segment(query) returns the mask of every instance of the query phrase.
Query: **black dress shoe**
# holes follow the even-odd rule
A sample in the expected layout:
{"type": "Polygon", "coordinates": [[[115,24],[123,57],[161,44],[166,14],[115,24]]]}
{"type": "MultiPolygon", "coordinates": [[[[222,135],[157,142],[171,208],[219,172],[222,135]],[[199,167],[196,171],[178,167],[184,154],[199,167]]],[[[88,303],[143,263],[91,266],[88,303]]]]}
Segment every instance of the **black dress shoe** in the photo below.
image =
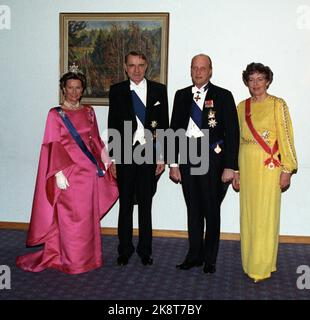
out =
{"type": "Polygon", "coordinates": [[[152,265],[153,263],[153,259],[151,257],[147,256],[143,257],[141,257],[141,261],[143,265],[152,265]]]}
{"type": "Polygon", "coordinates": [[[129,260],[129,259],[128,257],[124,255],[120,255],[117,259],[117,264],[121,266],[127,265],[129,260]]]}
{"type": "Polygon", "coordinates": [[[202,266],[203,263],[200,261],[192,261],[192,262],[185,260],[183,263],[176,266],[177,269],[186,270],[188,270],[194,267],[202,266]]]}
{"type": "Polygon", "coordinates": [[[204,273],[209,273],[211,274],[216,272],[216,265],[214,264],[205,264],[203,269],[204,273]]]}

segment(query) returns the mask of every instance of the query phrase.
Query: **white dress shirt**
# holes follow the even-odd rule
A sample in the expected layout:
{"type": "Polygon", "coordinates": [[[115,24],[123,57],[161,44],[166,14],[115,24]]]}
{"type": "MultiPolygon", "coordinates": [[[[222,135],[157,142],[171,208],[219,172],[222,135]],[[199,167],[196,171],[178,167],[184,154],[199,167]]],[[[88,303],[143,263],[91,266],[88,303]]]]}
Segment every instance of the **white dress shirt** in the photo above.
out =
{"type": "MultiPolygon", "coordinates": [[[[200,89],[195,86],[192,88],[193,98],[196,103],[201,110],[203,110],[205,98],[208,90],[204,91],[204,86],[206,85],[203,85],[200,89]],[[200,99],[196,101],[195,98],[197,95],[200,99]],[[197,93],[198,91],[199,93],[199,94],[197,93]]],[[[200,129],[192,119],[191,117],[190,117],[186,133],[185,135],[190,138],[191,137],[197,138],[200,137],[204,136],[203,132],[200,129]]]]}
{"type": "MultiPolygon", "coordinates": [[[[145,78],[138,84],[135,84],[134,82],[130,80],[130,90],[134,90],[145,106],[146,106],[147,90],[147,82],[145,78]]],[[[137,141],[142,145],[146,143],[144,131],[144,127],[143,125],[137,116],[136,115],[137,125],[137,129],[134,134],[133,141],[133,146],[137,141]]]]}
{"type": "MultiPolygon", "coordinates": [[[[204,136],[203,132],[200,129],[190,117],[186,133],[185,134],[188,138],[192,137],[196,138],[204,136]]],[[[206,84],[204,84],[200,89],[196,87],[197,86],[192,87],[193,99],[197,96],[197,92],[199,92],[198,97],[199,95],[200,99],[196,101],[195,99],[195,101],[201,110],[203,110],[205,98],[207,93],[208,89],[204,91],[204,88],[206,84]]],[[[178,163],[173,163],[169,165],[170,168],[177,167],[178,167],[178,163]]]]}

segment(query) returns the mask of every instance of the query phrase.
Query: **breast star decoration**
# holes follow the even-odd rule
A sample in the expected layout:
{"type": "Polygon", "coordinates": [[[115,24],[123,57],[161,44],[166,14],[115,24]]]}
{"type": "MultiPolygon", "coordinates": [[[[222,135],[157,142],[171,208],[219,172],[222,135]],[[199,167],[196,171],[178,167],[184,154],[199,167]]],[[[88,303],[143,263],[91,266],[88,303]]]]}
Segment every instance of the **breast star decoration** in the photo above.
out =
{"type": "Polygon", "coordinates": [[[214,128],[217,124],[216,117],[215,119],[215,114],[216,112],[214,110],[210,109],[208,113],[208,120],[209,118],[208,123],[209,127],[214,128]]]}
{"type": "Polygon", "coordinates": [[[214,128],[217,124],[217,123],[216,119],[212,118],[213,119],[209,119],[208,123],[209,127],[214,128]]]}

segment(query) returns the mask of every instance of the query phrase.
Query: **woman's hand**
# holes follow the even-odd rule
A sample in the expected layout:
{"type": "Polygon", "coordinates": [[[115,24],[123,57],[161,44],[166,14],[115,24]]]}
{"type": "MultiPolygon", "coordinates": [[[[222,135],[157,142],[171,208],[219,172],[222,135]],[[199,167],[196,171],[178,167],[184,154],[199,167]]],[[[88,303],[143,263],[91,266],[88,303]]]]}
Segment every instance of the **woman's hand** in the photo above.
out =
{"type": "Polygon", "coordinates": [[[59,172],[55,174],[57,187],[60,189],[65,190],[66,190],[68,186],[69,188],[69,184],[67,179],[63,173],[61,172],[63,171],[59,171],[59,172]]]}
{"type": "Polygon", "coordinates": [[[281,172],[280,177],[280,184],[279,182],[281,190],[284,191],[290,186],[291,174],[292,173],[281,172]]]}
{"type": "Polygon", "coordinates": [[[116,166],[115,162],[112,162],[110,168],[112,176],[116,179],[117,179],[117,175],[116,166]]]}

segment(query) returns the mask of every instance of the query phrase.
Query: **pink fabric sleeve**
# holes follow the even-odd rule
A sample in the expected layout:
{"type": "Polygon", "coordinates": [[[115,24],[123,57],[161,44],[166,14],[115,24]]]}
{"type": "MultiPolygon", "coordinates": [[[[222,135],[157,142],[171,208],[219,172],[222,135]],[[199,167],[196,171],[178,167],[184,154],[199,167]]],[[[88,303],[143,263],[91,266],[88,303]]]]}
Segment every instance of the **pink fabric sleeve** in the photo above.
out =
{"type": "Polygon", "coordinates": [[[69,175],[73,167],[74,163],[61,143],[61,133],[61,120],[55,109],[51,109],[49,112],[46,123],[45,131],[41,148],[36,182],[33,201],[31,218],[29,231],[28,232],[27,245],[35,245],[44,242],[53,221],[53,217],[54,211],[53,207],[61,191],[56,187],[55,180],[55,175],[58,171],[63,170],[65,175],[69,175]]]}

